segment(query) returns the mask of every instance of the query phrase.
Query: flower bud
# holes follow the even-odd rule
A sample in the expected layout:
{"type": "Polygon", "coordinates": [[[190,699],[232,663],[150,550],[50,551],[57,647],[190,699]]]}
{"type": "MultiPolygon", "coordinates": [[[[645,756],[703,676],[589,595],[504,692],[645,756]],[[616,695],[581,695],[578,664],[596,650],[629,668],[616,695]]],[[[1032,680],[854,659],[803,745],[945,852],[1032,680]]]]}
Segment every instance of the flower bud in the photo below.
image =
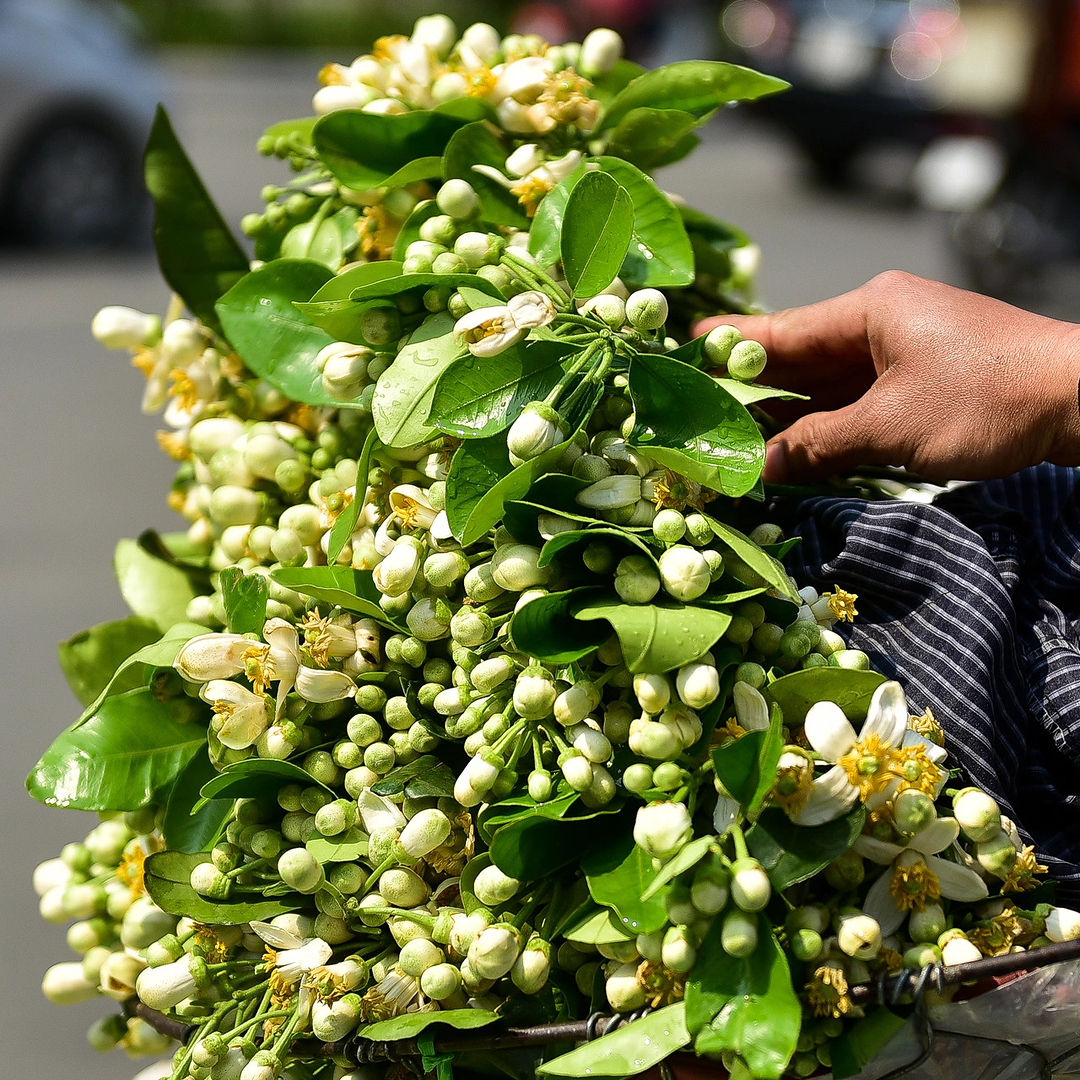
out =
{"type": "Polygon", "coordinates": [[[545,585],[551,578],[551,568],[538,566],[540,550],[532,545],[511,543],[498,548],[491,561],[491,571],[493,580],[500,588],[519,593],[536,586],[545,585]]]}
{"type": "Polygon", "coordinates": [[[588,509],[607,511],[615,510],[625,507],[634,507],[641,498],[641,478],[636,475],[613,474],[590,485],[575,496],[576,503],[588,509]]]}
{"type": "Polygon", "coordinates": [[[429,597],[424,597],[411,607],[406,616],[406,623],[412,635],[422,641],[434,641],[447,636],[452,615],[443,601],[429,597]]]}
{"type": "Polygon", "coordinates": [[[719,695],[720,687],[718,670],[711,664],[693,662],[680,668],[676,676],[676,689],[681,700],[692,709],[700,710],[713,703],[719,695]]]}
{"type": "MultiPolygon", "coordinates": [[[[239,1080],[276,1080],[281,1068],[280,1061],[271,1051],[260,1050],[245,1064],[240,1073],[239,1080]]],[[[332,1038],[316,1033],[318,1037],[332,1042],[332,1038]]],[[[321,1002],[316,1002],[315,1008],[322,1006],[328,1008],[321,1002]]]]}
{"type": "Polygon", "coordinates": [[[1001,814],[997,803],[991,796],[975,788],[970,787],[962,790],[955,797],[953,803],[953,812],[962,832],[972,841],[979,843],[993,839],[1001,828],[1001,814]]]}
{"type": "Polygon", "coordinates": [[[947,927],[947,921],[942,905],[934,900],[926,903],[922,910],[913,910],[909,916],[908,925],[908,933],[914,943],[936,943],[938,939],[945,931],[947,927]]]}
{"type": "Polygon", "coordinates": [[[588,33],[582,42],[577,66],[579,71],[590,80],[609,73],[615,66],[623,54],[624,47],[622,38],[616,31],[605,28],[597,28],[588,33]]]}
{"type": "Polygon", "coordinates": [[[880,926],[877,921],[868,915],[860,913],[841,917],[837,938],[839,949],[849,956],[864,960],[869,960],[876,956],[881,948],[882,938],[880,926]]]}
{"type": "Polygon", "coordinates": [[[479,934],[489,926],[490,920],[486,915],[478,913],[467,915],[463,913],[456,913],[451,916],[451,928],[449,936],[449,946],[458,956],[466,956],[472,943],[479,934]]]}
{"type": "Polygon", "coordinates": [[[771,886],[766,871],[755,858],[737,859],[732,865],[732,878],[731,889],[732,899],[738,908],[747,912],[756,912],[765,907],[771,896],[771,886]]]}
{"type": "Polygon", "coordinates": [[[543,719],[550,715],[557,696],[556,686],[550,674],[537,665],[532,665],[517,677],[513,695],[514,708],[521,717],[532,720],[543,719]]]}
{"type": "Polygon", "coordinates": [[[399,840],[402,847],[410,857],[420,858],[446,842],[452,829],[451,821],[441,810],[430,808],[419,812],[410,820],[402,831],[399,840]]]}
{"type": "Polygon", "coordinates": [[[535,935],[528,942],[512,966],[510,973],[514,985],[524,994],[536,994],[547,984],[551,965],[551,943],[535,935]]]}
{"type": "Polygon", "coordinates": [[[81,963],[73,961],[56,964],[47,969],[41,983],[43,995],[52,1003],[58,1005],[77,1004],[97,996],[98,986],[85,978],[81,963]]]}
{"type": "Polygon", "coordinates": [[[655,802],[639,808],[635,819],[634,832],[635,843],[651,856],[663,860],[669,859],[690,840],[693,834],[689,811],[683,803],[665,802],[655,802]]]}
{"type": "Polygon", "coordinates": [[[577,750],[589,761],[595,764],[603,764],[610,759],[612,750],[610,740],[591,722],[576,725],[567,730],[567,736],[573,747],[577,750]]]}
{"type": "Polygon", "coordinates": [[[556,720],[565,727],[569,727],[585,719],[600,702],[601,695],[593,683],[581,680],[556,696],[552,710],[556,720]]]}
{"type": "Polygon", "coordinates": [[[319,861],[304,848],[287,849],[279,858],[277,864],[277,872],[285,884],[301,893],[308,894],[314,893],[322,886],[324,879],[324,871],[319,861]]]}
{"type": "Polygon", "coordinates": [[[420,567],[424,547],[420,541],[409,535],[398,539],[389,553],[375,568],[372,573],[372,578],[379,591],[388,596],[402,596],[410,590],[420,567]]]}
{"type": "Polygon", "coordinates": [[[619,964],[610,971],[605,982],[605,991],[608,1002],[614,1012],[631,1012],[642,1007],[646,1000],[646,991],[637,978],[638,962],[632,961],[619,964]]]}
{"type": "Polygon", "coordinates": [[[725,952],[736,958],[746,957],[755,951],[758,943],[758,918],[741,910],[731,910],[723,918],[721,929],[721,943],[725,952]]]}
{"type": "Polygon", "coordinates": [[[157,316],[144,313],[128,307],[118,306],[106,306],[99,310],[92,320],[91,331],[96,340],[106,347],[112,349],[128,348],[133,349],[154,344],[161,337],[161,320],[157,316]]]}
{"type": "Polygon", "coordinates": [[[983,959],[982,952],[958,930],[955,936],[946,941],[941,947],[941,956],[942,964],[946,966],[977,961],[983,959]]]}
{"type": "Polygon", "coordinates": [[[733,326],[728,324],[715,327],[706,335],[702,344],[702,351],[709,362],[717,366],[726,365],[734,346],[743,340],[741,332],[733,326]]]}
{"type": "Polygon", "coordinates": [[[593,781],[593,772],[592,763],[578,752],[572,751],[560,764],[563,775],[570,787],[574,790],[580,792],[586,792],[591,788],[593,781]]]}
{"type": "Polygon", "coordinates": [[[461,234],[453,243],[454,254],[461,258],[470,270],[475,270],[484,265],[496,264],[506,245],[502,237],[495,234],[477,231],[470,231],[461,234]]]}
{"type": "Polygon", "coordinates": [[[587,300],[581,307],[581,313],[594,315],[612,329],[621,329],[626,323],[626,303],[620,296],[605,293],[597,295],[587,300]]]}
{"type": "Polygon", "coordinates": [[[546,452],[563,440],[564,436],[560,418],[553,408],[541,401],[535,401],[526,405],[520,415],[513,423],[507,433],[507,444],[512,464],[519,465],[546,452]]]}
{"type": "Polygon", "coordinates": [[[634,676],[633,687],[636,698],[642,710],[650,714],[659,714],[668,706],[671,696],[671,688],[669,680],[663,674],[650,674],[644,673],[634,676]]]}
{"type": "Polygon", "coordinates": [[[823,951],[824,944],[820,933],[810,928],[802,928],[793,932],[789,937],[791,951],[796,958],[805,962],[817,959],[823,951]]]}
{"type": "Polygon", "coordinates": [[[484,906],[493,908],[508,901],[520,890],[521,882],[507,875],[494,864],[490,864],[479,872],[474,881],[473,890],[476,897],[484,906]]]}
{"type": "Polygon", "coordinates": [[[686,974],[691,970],[697,958],[697,950],[690,940],[688,930],[685,926],[672,926],[665,932],[661,950],[661,959],[664,966],[676,974],[686,974]]]}
{"type": "Polygon", "coordinates": [[[467,181],[454,178],[444,182],[436,196],[436,204],[443,213],[458,221],[466,220],[476,214],[479,208],[479,201],[475,190],[467,181]]]}
{"type": "Polygon", "coordinates": [[[627,321],[637,330],[656,330],[663,327],[668,317],[668,302],[663,293],[656,289],[648,288],[632,292],[626,302],[627,321]]]}
{"type": "Polygon", "coordinates": [[[1000,878],[1006,878],[1016,861],[1018,853],[1009,835],[1003,830],[999,829],[996,835],[990,839],[975,844],[975,856],[982,869],[1000,878]]]}
{"type": "Polygon", "coordinates": [[[764,347],[759,343],[751,340],[745,340],[735,344],[732,348],[728,358],[727,365],[729,376],[740,381],[750,381],[758,377],[766,367],[767,357],[764,347]]]}
{"type": "Polygon", "coordinates": [[[683,602],[689,602],[703,595],[711,583],[711,574],[708,563],[702,552],[695,548],[685,545],[674,545],[663,552],[659,559],[659,569],[661,582],[666,592],[674,598],[683,602]]]}
{"type": "Polygon", "coordinates": [[[644,555],[633,555],[622,558],[617,566],[614,583],[616,591],[626,603],[639,604],[649,603],[656,595],[660,586],[659,576],[651,560],[644,555]]]}
{"type": "Polygon", "coordinates": [[[521,936],[517,928],[507,923],[497,923],[483,930],[474,940],[468,950],[468,963],[481,979],[498,979],[510,971],[521,950],[521,936]]]}
{"type": "Polygon", "coordinates": [[[351,401],[359,397],[370,380],[367,367],[375,355],[370,348],[345,342],[332,342],[321,350],[315,358],[315,365],[321,373],[321,382],[325,391],[336,400],[351,401]]]}
{"type": "Polygon", "coordinates": [[[99,975],[99,983],[101,992],[115,1000],[123,1001],[135,995],[137,979],[146,966],[142,960],[125,952],[114,952],[102,964],[99,975]]]}
{"type": "Polygon", "coordinates": [[[1055,943],[1080,939],[1080,913],[1071,909],[1060,907],[1053,907],[1045,919],[1045,936],[1055,943]]]}
{"type": "Polygon", "coordinates": [[[642,757],[655,761],[663,761],[670,760],[678,756],[684,748],[677,731],[667,725],[653,721],[638,718],[630,723],[627,742],[630,750],[642,757]]]}
{"type": "Polygon", "coordinates": [[[191,972],[191,956],[185,956],[175,962],[161,966],[148,968],[141,972],[136,983],[136,991],[139,997],[148,1007],[160,1011],[168,1010],[194,994],[196,989],[196,981],[191,972]]]}
{"type": "Polygon", "coordinates": [[[936,820],[937,814],[932,798],[925,793],[914,789],[908,789],[900,793],[895,799],[893,805],[893,816],[896,827],[901,833],[912,835],[920,832],[936,820]]]}

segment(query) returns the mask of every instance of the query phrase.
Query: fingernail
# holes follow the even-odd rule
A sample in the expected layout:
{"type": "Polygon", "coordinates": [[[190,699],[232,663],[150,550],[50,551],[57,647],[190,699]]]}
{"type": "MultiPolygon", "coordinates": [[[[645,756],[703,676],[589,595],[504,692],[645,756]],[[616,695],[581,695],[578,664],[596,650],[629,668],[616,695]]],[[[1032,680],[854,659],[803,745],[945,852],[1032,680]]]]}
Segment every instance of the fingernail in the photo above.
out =
{"type": "Polygon", "coordinates": [[[766,448],[766,458],[761,480],[765,483],[782,483],[786,474],[786,452],[783,442],[770,442],[766,448]]]}

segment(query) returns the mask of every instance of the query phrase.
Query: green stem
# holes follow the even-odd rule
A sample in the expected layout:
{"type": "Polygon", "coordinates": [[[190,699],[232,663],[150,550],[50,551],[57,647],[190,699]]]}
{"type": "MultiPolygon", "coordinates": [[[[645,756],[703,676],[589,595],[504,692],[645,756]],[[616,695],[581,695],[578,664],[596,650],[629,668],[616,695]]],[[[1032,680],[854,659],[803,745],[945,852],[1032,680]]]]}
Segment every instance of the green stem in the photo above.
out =
{"type": "Polygon", "coordinates": [[[252,862],[241,865],[225,873],[225,877],[231,881],[243,874],[254,870],[259,867],[267,865],[272,861],[267,858],[262,858],[252,862]]]}
{"type": "Polygon", "coordinates": [[[586,347],[545,398],[543,403],[553,408],[557,400],[584,367],[591,362],[595,354],[602,344],[601,340],[596,340],[593,344],[586,347]]]}
{"type": "Polygon", "coordinates": [[[738,824],[734,824],[728,829],[734,844],[737,859],[748,859],[750,856],[743,832],[741,828],[738,824]]]}
{"type": "Polygon", "coordinates": [[[501,260],[504,264],[509,263],[509,269],[524,281],[545,294],[551,299],[557,311],[564,312],[568,310],[570,301],[563,290],[544,271],[515,253],[512,248],[507,248],[503,253],[501,260]]]}
{"type": "Polygon", "coordinates": [[[261,1012],[257,1015],[239,1025],[230,1032],[230,1038],[241,1034],[253,1027],[267,1020],[282,1018],[292,1015],[292,1010],[276,1010],[267,1012],[261,1012]]]}
{"type": "Polygon", "coordinates": [[[523,719],[519,719],[492,745],[491,749],[496,753],[501,753],[504,746],[508,745],[525,727],[529,721],[523,719]]]}

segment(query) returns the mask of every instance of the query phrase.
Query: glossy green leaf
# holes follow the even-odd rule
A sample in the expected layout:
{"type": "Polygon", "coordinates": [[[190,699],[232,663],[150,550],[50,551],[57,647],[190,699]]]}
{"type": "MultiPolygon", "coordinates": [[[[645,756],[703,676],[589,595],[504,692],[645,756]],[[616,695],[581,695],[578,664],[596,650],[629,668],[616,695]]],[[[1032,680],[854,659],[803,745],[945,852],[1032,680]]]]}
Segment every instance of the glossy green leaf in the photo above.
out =
{"type": "Polygon", "coordinates": [[[691,1036],[686,1027],[684,1002],[678,1002],[655,1011],[598,1039],[583,1044],[567,1053],[541,1064],[537,1070],[538,1075],[560,1077],[607,1077],[620,1078],[634,1076],[654,1066],[689,1043],[691,1036]]]}
{"type": "Polygon", "coordinates": [[[699,1053],[733,1052],[743,1059],[753,1076],[762,1080],[779,1080],[793,1056],[801,1029],[802,1009],[795,992],[786,958],[764,913],[758,913],[758,947],[747,959],[730,958],[721,945],[722,919],[713,920],[700,949],[697,962],[687,981],[685,1005],[687,1030],[696,1036],[695,1047],[699,1053]]]}
{"type": "Polygon", "coordinates": [[[766,809],[746,835],[749,850],[767,870],[774,889],[780,891],[812,877],[850,849],[863,828],[866,812],[862,806],[858,806],[844,817],[823,825],[808,827],[795,825],[779,807],[766,809]]]}
{"type": "Polygon", "coordinates": [[[227,567],[219,573],[219,588],[222,594],[226,615],[226,627],[229,632],[242,634],[260,633],[266,620],[266,605],[268,597],[268,581],[266,576],[258,574],[246,574],[238,567],[227,567]]]}
{"type": "Polygon", "coordinates": [[[756,817],[765,799],[775,786],[777,765],[783,749],[783,740],[779,713],[772,717],[769,729],[752,731],[712,751],[712,757],[716,774],[730,795],[740,803],[745,814],[752,819],[756,817]]]}
{"type": "Polygon", "coordinates": [[[114,566],[122,597],[136,615],[154,622],[163,633],[176,624],[185,621],[187,605],[197,594],[190,576],[185,570],[151,555],[136,540],[124,539],[117,544],[114,556],[114,566]]]}
{"type": "Polygon", "coordinates": [[[562,934],[567,940],[593,945],[622,943],[631,940],[636,936],[606,907],[600,907],[586,913],[563,929],[562,934]]]}
{"type": "Polygon", "coordinates": [[[638,535],[618,528],[597,527],[570,530],[556,534],[543,545],[538,563],[542,567],[551,563],[558,555],[571,549],[591,543],[608,541],[620,545],[628,546],[634,549],[633,553],[641,553],[656,564],[657,552],[638,535]]]}
{"type": "Polygon", "coordinates": [[[338,836],[331,837],[316,836],[306,842],[305,847],[320,863],[353,862],[366,856],[368,852],[368,838],[361,829],[355,827],[338,836]]]}
{"type": "Polygon", "coordinates": [[[625,114],[611,133],[611,139],[607,148],[608,155],[628,160],[642,170],[649,171],[674,160],[671,155],[687,143],[687,137],[702,121],[698,116],[680,110],[638,107],[625,114]]]}
{"type": "MultiPolygon", "coordinates": [[[[210,924],[237,925],[253,921],[268,921],[279,915],[298,910],[310,903],[309,898],[294,893],[268,899],[212,901],[198,894],[190,885],[191,872],[196,866],[211,861],[208,853],[187,853],[167,850],[149,856],[144,865],[144,878],[147,891],[151,898],[164,911],[177,916],[185,916],[199,922],[210,924]]],[[[249,898],[257,894],[239,894],[249,898]]]]}
{"type": "Polygon", "coordinates": [[[710,524],[716,536],[768,584],[796,604],[800,604],[801,600],[788,575],[780,563],[741,532],[729,525],[710,518],[710,524]]]}
{"type": "Polygon", "coordinates": [[[161,798],[188,760],[205,745],[206,733],[199,725],[178,723],[171,718],[166,704],[154,697],[149,689],[143,688],[106,698],[88,720],[60,735],[41,758],[26,781],[31,796],[48,805],[85,810],[134,810],[161,798]]]}
{"type": "Polygon", "coordinates": [[[615,179],[603,172],[587,172],[571,191],[565,210],[560,247],[565,274],[575,297],[589,297],[599,292],[609,284],[618,273],[629,247],[634,228],[634,207],[629,194],[615,179]]]}
{"type": "Polygon", "coordinates": [[[414,1038],[433,1024],[443,1024],[459,1030],[470,1030],[486,1026],[500,1019],[496,1013],[488,1010],[465,1008],[422,1013],[409,1013],[361,1027],[357,1032],[359,1038],[382,1042],[414,1038]]]}
{"type": "Polygon", "coordinates": [[[401,263],[391,260],[385,260],[368,263],[363,263],[331,278],[311,297],[311,303],[350,299],[355,290],[380,282],[403,277],[401,263]]]}
{"type": "Polygon", "coordinates": [[[541,199],[529,229],[529,251],[541,266],[550,266],[559,260],[561,253],[561,240],[566,206],[572,189],[585,174],[585,165],[581,164],[541,199]]]}
{"type": "Polygon", "coordinates": [[[293,762],[253,757],[231,764],[207,781],[200,790],[200,800],[194,805],[197,810],[208,800],[246,798],[273,797],[282,786],[289,783],[320,787],[325,791],[332,794],[331,790],[293,762]]]}
{"type": "Polygon", "coordinates": [[[510,349],[492,359],[468,354],[455,361],[441,374],[432,399],[428,422],[440,431],[466,439],[484,438],[506,430],[520,415],[524,406],[530,402],[543,399],[564,373],[566,357],[573,351],[572,347],[560,342],[540,341],[510,349]]]}
{"type": "Polygon", "coordinates": [[[179,774],[170,792],[164,815],[162,829],[167,848],[186,853],[194,853],[209,849],[221,833],[233,809],[233,800],[227,798],[203,803],[197,811],[201,788],[218,774],[207,753],[198,751],[179,774]]]}
{"type": "Polygon", "coordinates": [[[644,672],[661,673],[673,670],[699,658],[716,644],[731,623],[731,613],[686,605],[663,606],[658,604],[631,605],[601,597],[587,600],[577,606],[573,616],[580,621],[602,620],[610,624],[619,639],[627,667],[634,673],[644,672]]]}
{"type": "Polygon", "coordinates": [[[432,755],[424,755],[410,762],[394,768],[371,786],[372,793],[382,796],[395,796],[403,793],[410,798],[439,797],[448,797],[452,795],[456,776],[450,768],[432,755]]]}
{"type": "Polygon", "coordinates": [[[454,341],[453,329],[454,319],[445,312],[428,319],[416,332],[388,369],[381,374],[377,382],[372,406],[376,430],[382,443],[389,447],[407,447],[426,441],[436,432],[427,422],[436,385],[442,372],[466,350],[454,341]]]}
{"type": "Polygon", "coordinates": [[[341,110],[326,115],[314,126],[313,139],[319,156],[338,180],[348,187],[360,190],[379,187],[402,186],[441,174],[441,157],[451,137],[463,124],[462,120],[439,112],[422,110],[395,115],[380,115],[354,110],[341,110]]]}
{"type": "Polygon", "coordinates": [[[765,691],[783,710],[785,723],[790,727],[801,725],[810,706],[817,701],[827,700],[838,704],[850,720],[860,720],[865,717],[873,693],[886,679],[878,672],[826,667],[792,672],[768,684],[765,691]]]}
{"type": "Polygon", "coordinates": [[[771,399],[782,400],[810,400],[807,396],[784,390],[725,378],[717,378],[716,382],[741,404],[748,405],[771,399]]]}
{"type": "Polygon", "coordinates": [[[734,497],[746,494],[757,482],[764,464],[765,445],[759,429],[745,408],[703,372],[663,356],[637,355],[631,363],[628,384],[635,407],[636,423],[627,442],[640,448],[664,466],[718,492],[734,497]]]}
{"type": "Polygon", "coordinates": [[[862,1018],[847,1026],[838,1038],[830,1042],[831,1060],[831,1069],[834,1080],[844,1080],[859,1073],[879,1054],[895,1035],[909,1023],[918,1022],[913,1019],[907,1020],[883,1006],[877,1006],[862,1018]]]}
{"type": "Polygon", "coordinates": [[[609,71],[596,76],[593,80],[592,95],[598,99],[607,108],[619,93],[632,81],[644,73],[646,69],[633,61],[621,57],[609,71]]]}
{"type": "Polygon", "coordinates": [[[117,669],[108,683],[87,707],[73,727],[78,726],[94,715],[99,705],[109,696],[122,692],[125,682],[131,678],[133,672],[137,672],[137,686],[144,683],[142,668],[171,667],[181,647],[193,637],[210,632],[207,627],[195,623],[181,622],[171,627],[162,637],[140,649],[125,660],[117,669]]]}
{"type": "Polygon", "coordinates": [[[635,78],[614,100],[604,116],[601,125],[602,130],[617,126],[632,110],[640,108],[676,109],[700,116],[730,102],[752,100],[787,89],[789,84],[780,79],[737,65],[713,61],[689,60],[666,65],[635,78]]]}
{"type": "Polygon", "coordinates": [[[315,361],[318,354],[334,338],[313,324],[294,304],[307,301],[333,276],[326,266],[310,260],[282,259],[271,262],[251,273],[235,286],[218,302],[217,307],[226,335],[247,367],[294,401],[312,405],[343,405],[324,390],[315,361]]]}
{"type": "Polygon", "coordinates": [[[581,863],[592,897],[598,903],[611,908],[626,927],[637,934],[649,934],[667,923],[666,909],[662,898],[650,894],[648,899],[645,895],[656,876],[651,857],[637,845],[630,831],[612,838],[611,842],[590,853],[581,863]]]}
{"type": "MultiPolygon", "coordinates": [[[[127,618],[94,626],[58,645],[59,663],[71,689],[82,706],[86,706],[95,700],[110,683],[123,663],[141,648],[157,640],[161,634],[155,622],[133,615],[127,618]]],[[[130,667],[120,673],[113,691],[118,693],[135,688],[141,684],[140,672],[130,667]]]]}
{"type": "Polygon", "coordinates": [[[511,466],[505,438],[501,433],[480,439],[468,439],[455,451],[447,478],[446,497],[446,512],[453,534],[464,547],[479,539],[501,520],[506,502],[524,497],[536,478],[549,470],[562,456],[571,440],[561,443],[542,454],[516,467],[511,466]]]}
{"type": "Polygon", "coordinates": [[[406,257],[405,253],[409,245],[421,238],[419,228],[425,221],[442,213],[434,198],[419,201],[404,222],[395,240],[392,254],[394,259],[400,263],[406,257]]]}
{"type": "Polygon", "coordinates": [[[619,275],[629,286],[646,287],[682,287],[693,283],[695,270],[693,252],[678,210],[650,177],[630,163],[615,157],[608,156],[597,159],[600,169],[615,179],[629,193],[634,209],[633,237],[619,275]]]}
{"type": "Polygon", "coordinates": [[[575,608],[585,599],[596,594],[596,590],[587,587],[546,594],[527,603],[514,614],[509,625],[509,636],[516,650],[550,663],[571,663],[592,653],[610,637],[610,629],[602,624],[579,621],[574,616],[575,608]]]}
{"type": "MultiPolygon", "coordinates": [[[[493,283],[472,273],[443,274],[427,273],[407,274],[369,283],[353,289],[352,298],[360,302],[377,299],[388,299],[405,292],[416,290],[425,290],[433,286],[452,288],[466,286],[490,294],[493,304],[503,303],[504,299],[497,286],[493,283]]],[[[427,322],[440,318],[440,316],[432,316],[427,322]]]]}
{"type": "MultiPolygon", "coordinates": [[[[365,498],[355,497],[338,513],[331,528],[327,552],[327,563],[333,566],[347,543],[349,543],[358,521],[360,512],[365,502],[365,498]]],[[[377,433],[372,427],[368,432],[358,460],[357,476],[363,478],[368,477],[372,455],[378,443],[377,433]]]]}
{"type": "Polygon", "coordinates": [[[695,866],[716,844],[715,836],[707,835],[699,837],[687,844],[657,872],[642,894],[642,899],[651,899],[659,893],[664,886],[695,866]]]}
{"type": "Polygon", "coordinates": [[[215,309],[215,302],[249,272],[249,259],[228,228],[178,141],[166,111],[159,105],[146,149],[144,164],[145,181],[155,205],[153,236],[161,272],[171,289],[179,295],[192,313],[211,329],[217,330],[220,326],[215,309]]]}
{"type": "Polygon", "coordinates": [[[397,624],[380,608],[378,601],[380,594],[373,583],[370,571],[358,570],[348,567],[305,567],[277,568],[270,573],[274,581],[293,590],[357,614],[373,618],[385,625],[397,628],[397,624]]]}
{"type": "Polygon", "coordinates": [[[526,229],[530,223],[528,216],[516,197],[495,180],[477,171],[472,167],[479,164],[492,167],[504,173],[506,159],[512,148],[496,135],[491,125],[481,121],[466,125],[453,134],[446,148],[443,160],[443,179],[459,178],[468,181],[480,197],[482,219],[493,225],[509,226],[526,229]]]}

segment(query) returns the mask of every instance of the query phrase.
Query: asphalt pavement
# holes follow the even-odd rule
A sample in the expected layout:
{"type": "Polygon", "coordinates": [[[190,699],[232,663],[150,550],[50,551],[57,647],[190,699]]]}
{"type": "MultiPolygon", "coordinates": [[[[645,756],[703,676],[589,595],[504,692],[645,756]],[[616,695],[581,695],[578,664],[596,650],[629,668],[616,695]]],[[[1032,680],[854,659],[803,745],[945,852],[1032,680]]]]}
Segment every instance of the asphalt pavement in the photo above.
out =
{"type": "MultiPolygon", "coordinates": [[[[38,986],[47,965],[71,958],[61,928],[40,921],[30,883],[31,868],[92,827],[91,816],[47,810],[24,794],[23,778],[49,742],[79,711],[55,663],[55,644],[89,625],[126,615],[109,567],[114,543],[147,527],[176,528],[164,501],[173,467],[153,442],[157,421],[138,412],[143,380],[122,354],[106,352],[90,338],[89,323],[98,307],[112,302],[162,312],[169,298],[150,255],[32,255],[0,252],[0,574],[6,614],[0,626],[4,696],[0,781],[3,847],[0,880],[0,1047],[4,1076],[30,1080],[76,1075],[82,1080],[123,1080],[142,1067],[117,1053],[99,1058],[86,1047],[84,1029],[108,1008],[104,1000],[62,1010],[45,1003],[38,986]]],[[[709,131],[704,145],[691,159],[661,173],[660,184],[703,209],[743,228],[762,245],[761,294],[770,307],[807,303],[853,287],[887,267],[952,281],[956,273],[946,257],[940,218],[879,197],[826,195],[807,186],[795,154],[777,138],[725,114],[709,131]]],[[[282,165],[259,158],[253,146],[263,127],[280,119],[307,115],[316,72],[327,57],[175,53],[165,59],[173,82],[171,109],[176,128],[229,222],[258,207],[261,185],[282,180],[282,165]]],[[[1049,300],[1044,309],[1068,318],[1080,315],[1077,309],[1049,300]]]]}

